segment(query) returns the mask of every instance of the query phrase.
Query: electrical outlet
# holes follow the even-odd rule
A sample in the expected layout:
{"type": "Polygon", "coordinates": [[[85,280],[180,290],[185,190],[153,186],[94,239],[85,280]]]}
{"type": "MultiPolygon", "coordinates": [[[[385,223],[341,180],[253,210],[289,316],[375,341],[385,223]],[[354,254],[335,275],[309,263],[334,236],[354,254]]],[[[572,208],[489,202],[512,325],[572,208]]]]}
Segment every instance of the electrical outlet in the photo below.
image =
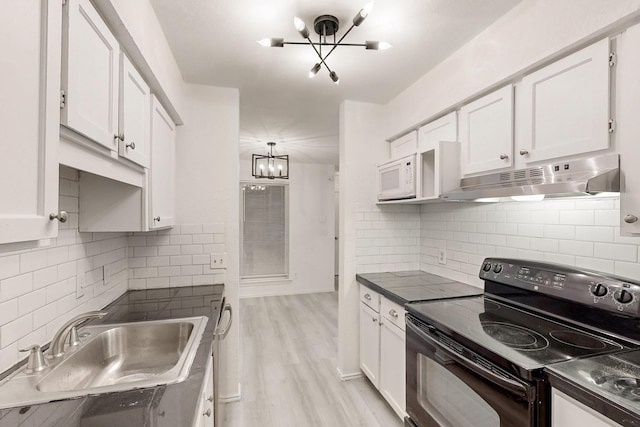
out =
{"type": "Polygon", "coordinates": [[[227,257],[227,253],[212,253],[211,256],[211,269],[226,269],[227,262],[226,257],[227,257]]]}
{"type": "Polygon", "coordinates": [[[76,279],[76,298],[78,299],[84,296],[85,278],[85,273],[81,272],[77,274],[76,279]]]}
{"type": "Polygon", "coordinates": [[[447,259],[446,256],[446,250],[444,249],[439,249],[438,252],[438,263],[441,264],[446,264],[447,259]]]}

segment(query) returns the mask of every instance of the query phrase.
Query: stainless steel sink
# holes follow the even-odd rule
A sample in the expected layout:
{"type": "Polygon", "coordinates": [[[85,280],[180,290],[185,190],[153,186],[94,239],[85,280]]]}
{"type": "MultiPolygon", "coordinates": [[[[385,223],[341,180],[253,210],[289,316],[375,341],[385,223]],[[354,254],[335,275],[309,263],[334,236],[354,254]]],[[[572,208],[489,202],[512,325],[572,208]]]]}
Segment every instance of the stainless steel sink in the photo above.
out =
{"type": "Polygon", "coordinates": [[[187,377],[207,321],[206,317],[188,318],[119,324],[88,326],[78,331],[82,342],[77,348],[67,347],[65,356],[58,358],[46,358],[51,365],[42,371],[32,374],[19,372],[0,384],[0,408],[5,408],[101,393],[123,391],[179,382],[187,377]]]}

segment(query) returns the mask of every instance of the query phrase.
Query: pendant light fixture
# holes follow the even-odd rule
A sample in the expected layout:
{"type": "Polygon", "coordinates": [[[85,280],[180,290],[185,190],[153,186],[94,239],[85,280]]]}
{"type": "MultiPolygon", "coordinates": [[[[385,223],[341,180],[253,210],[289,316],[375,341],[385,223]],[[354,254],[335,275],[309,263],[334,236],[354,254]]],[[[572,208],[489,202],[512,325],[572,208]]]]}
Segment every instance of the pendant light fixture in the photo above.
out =
{"type": "Polygon", "coordinates": [[[373,7],[373,1],[363,7],[353,18],[351,27],[345,32],[340,39],[336,41],[336,34],[339,28],[339,21],[334,15],[322,15],[317,17],[314,21],[314,30],[319,36],[318,42],[311,41],[310,36],[310,32],[305,23],[299,17],[294,17],[294,26],[299,33],[306,42],[290,42],[286,41],[282,38],[268,38],[257,41],[259,44],[265,47],[284,47],[284,45],[304,45],[309,44],[314,49],[320,61],[313,65],[308,74],[308,78],[313,78],[320,70],[324,66],[327,70],[331,79],[335,84],[339,84],[339,78],[336,72],[330,69],[326,61],[330,54],[339,46],[347,46],[364,47],[368,50],[384,50],[391,47],[390,43],[375,41],[368,41],[359,44],[349,43],[341,43],[346,36],[354,27],[359,26],[370,13],[373,7]],[[327,53],[323,55],[323,46],[327,47],[331,47],[327,53]],[[333,42],[327,40],[327,36],[333,36],[333,42]]]}
{"type": "Polygon", "coordinates": [[[274,142],[266,142],[270,150],[267,155],[252,154],[252,175],[256,178],[279,179],[289,179],[289,155],[273,155],[273,147],[277,144],[274,142]]]}

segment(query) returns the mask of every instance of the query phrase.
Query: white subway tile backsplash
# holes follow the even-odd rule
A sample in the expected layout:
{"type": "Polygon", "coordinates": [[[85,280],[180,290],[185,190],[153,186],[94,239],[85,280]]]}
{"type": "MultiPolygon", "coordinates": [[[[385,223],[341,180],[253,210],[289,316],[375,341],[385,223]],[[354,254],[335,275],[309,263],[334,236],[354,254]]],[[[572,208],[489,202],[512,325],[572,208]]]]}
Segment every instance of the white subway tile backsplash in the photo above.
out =
{"type": "Polygon", "coordinates": [[[27,335],[33,331],[33,321],[31,313],[18,318],[0,327],[0,347],[3,348],[17,341],[22,337],[27,335]]]}
{"type": "Polygon", "coordinates": [[[619,261],[636,262],[638,254],[638,247],[633,245],[610,244],[602,243],[596,243],[594,247],[594,255],[599,258],[610,259],[619,261]]]}
{"type": "Polygon", "coordinates": [[[20,296],[30,292],[33,290],[33,272],[9,278],[0,281],[0,303],[20,296]]]}
{"type": "Polygon", "coordinates": [[[595,217],[594,224],[601,226],[607,226],[618,227],[620,224],[620,216],[619,209],[615,210],[600,210],[595,212],[595,217]]]}
{"type": "MultiPolygon", "coordinates": [[[[470,284],[478,283],[477,272],[484,257],[495,256],[539,260],[593,269],[607,273],[640,278],[640,237],[619,236],[619,198],[587,198],[581,199],[552,199],[539,202],[517,202],[478,204],[468,203],[422,205],[421,210],[420,249],[420,268],[451,278],[462,277],[470,284]],[[438,248],[447,248],[449,260],[446,265],[438,265],[437,252],[438,248]],[[449,265],[450,261],[458,264],[449,265]],[[460,276],[462,270],[466,275],[460,276]]],[[[381,271],[379,267],[367,265],[367,271],[381,271]]]]}
{"type": "Polygon", "coordinates": [[[576,230],[575,226],[563,225],[550,225],[548,224],[543,226],[543,237],[547,238],[566,239],[575,239],[576,234],[576,230]]]}
{"type": "Polygon", "coordinates": [[[594,256],[594,246],[593,242],[578,241],[568,240],[559,240],[559,252],[561,253],[586,257],[590,257],[594,256]]]}
{"type": "Polygon", "coordinates": [[[21,316],[31,313],[37,309],[45,305],[46,301],[46,289],[40,289],[24,295],[18,298],[18,315],[21,316]]]}
{"type": "Polygon", "coordinates": [[[593,210],[568,210],[566,211],[560,211],[560,224],[573,225],[594,225],[595,215],[593,210]]]}

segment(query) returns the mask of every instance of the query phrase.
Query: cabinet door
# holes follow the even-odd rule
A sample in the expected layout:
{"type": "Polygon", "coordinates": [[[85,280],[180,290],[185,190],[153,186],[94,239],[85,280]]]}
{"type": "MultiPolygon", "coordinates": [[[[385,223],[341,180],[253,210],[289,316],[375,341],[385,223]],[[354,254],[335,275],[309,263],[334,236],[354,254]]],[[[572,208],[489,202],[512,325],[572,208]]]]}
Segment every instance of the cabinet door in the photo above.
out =
{"type": "Polygon", "coordinates": [[[111,150],[117,151],[117,140],[114,136],[118,128],[119,44],[89,0],[68,0],[66,6],[66,21],[67,55],[64,88],[66,95],[66,104],[62,116],[62,123],[111,150]]]}
{"type": "Polygon", "coordinates": [[[453,112],[441,118],[427,124],[419,129],[418,134],[418,152],[421,153],[426,151],[435,149],[440,141],[457,141],[457,113],[453,112]]]}
{"type": "Polygon", "coordinates": [[[380,383],[379,390],[383,396],[401,419],[404,419],[405,413],[405,334],[403,330],[396,326],[387,319],[383,317],[381,321],[380,356],[380,383]]]}
{"type": "Polygon", "coordinates": [[[121,56],[120,101],[120,121],[119,134],[123,137],[119,141],[118,154],[144,167],[149,167],[149,157],[151,96],[149,87],[123,52],[121,56]]]}
{"type": "Polygon", "coordinates": [[[0,57],[0,67],[3,77],[0,81],[0,90],[4,101],[0,110],[0,121],[2,129],[2,152],[0,159],[0,244],[51,238],[57,235],[57,221],[49,221],[49,213],[57,212],[58,198],[58,170],[57,151],[59,135],[59,118],[61,42],[61,8],[58,2],[40,1],[20,1],[11,3],[0,17],[0,43],[2,50],[0,57]]]}
{"type": "Polygon", "coordinates": [[[575,400],[563,393],[555,389],[552,389],[552,427],[580,426],[597,427],[621,427],[621,425],[607,418],[601,414],[575,400]]]}
{"type": "Polygon", "coordinates": [[[609,58],[609,40],[605,39],[524,77],[521,85],[517,90],[518,129],[516,155],[518,162],[523,164],[596,151],[609,148],[609,77],[610,73],[609,58]]]}
{"type": "Polygon", "coordinates": [[[621,180],[620,207],[620,231],[625,234],[640,234],[640,169],[637,163],[640,158],[640,146],[637,141],[640,134],[640,80],[637,75],[640,68],[640,25],[635,25],[624,32],[617,37],[617,54],[621,60],[616,67],[616,110],[617,114],[616,145],[620,154],[621,180]]]}
{"type": "Polygon", "coordinates": [[[362,370],[376,388],[379,386],[380,359],[380,338],[379,315],[363,303],[360,303],[360,366],[362,370]]]}
{"type": "Polygon", "coordinates": [[[151,113],[151,161],[149,173],[149,196],[150,200],[149,213],[149,229],[172,227],[175,222],[175,127],[172,120],[156,98],[152,96],[151,113]]]}
{"type": "Polygon", "coordinates": [[[513,86],[509,85],[501,89],[462,107],[459,112],[460,130],[459,138],[462,144],[461,150],[462,158],[462,173],[466,175],[510,167],[512,163],[513,133],[513,86]]]}
{"type": "Polygon", "coordinates": [[[400,158],[406,156],[416,153],[417,147],[417,131],[413,131],[408,134],[401,137],[395,140],[390,143],[390,154],[392,159],[400,158]]]}

